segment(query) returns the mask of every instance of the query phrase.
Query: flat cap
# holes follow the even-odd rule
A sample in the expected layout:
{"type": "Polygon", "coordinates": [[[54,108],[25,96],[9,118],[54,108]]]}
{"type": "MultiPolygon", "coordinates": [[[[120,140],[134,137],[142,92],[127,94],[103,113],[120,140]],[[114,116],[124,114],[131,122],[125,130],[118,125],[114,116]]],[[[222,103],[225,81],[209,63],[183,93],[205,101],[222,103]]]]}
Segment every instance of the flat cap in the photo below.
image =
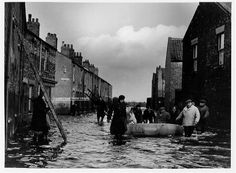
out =
{"type": "Polygon", "coordinates": [[[161,112],[163,110],[165,110],[165,107],[160,107],[161,112]]]}
{"type": "Polygon", "coordinates": [[[184,102],[187,103],[192,102],[192,100],[190,99],[188,99],[184,102]]]}
{"type": "Polygon", "coordinates": [[[120,95],[119,98],[119,100],[124,100],[125,98],[125,96],[124,95],[120,95]]]}
{"type": "Polygon", "coordinates": [[[208,102],[204,99],[202,99],[198,102],[203,103],[205,103],[208,102]]]}

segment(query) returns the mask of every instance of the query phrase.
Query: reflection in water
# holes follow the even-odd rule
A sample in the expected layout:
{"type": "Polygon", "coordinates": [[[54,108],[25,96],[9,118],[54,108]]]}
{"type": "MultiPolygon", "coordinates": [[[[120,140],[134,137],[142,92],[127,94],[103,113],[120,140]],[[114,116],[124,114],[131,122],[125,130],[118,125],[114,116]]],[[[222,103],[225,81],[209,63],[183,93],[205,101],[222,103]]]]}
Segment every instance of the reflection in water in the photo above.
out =
{"type": "Polygon", "coordinates": [[[14,140],[10,141],[9,147],[6,153],[6,167],[18,167],[41,168],[230,168],[230,133],[226,131],[222,131],[215,129],[210,132],[206,132],[203,134],[194,134],[192,138],[179,137],[157,138],[139,138],[128,136],[123,138],[119,144],[109,133],[109,128],[110,124],[106,123],[102,126],[96,125],[96,116],[86,115],[78,117],[62,116],[60,118],[68,137],[68,142],[65,146],[55,124],[52,125],[49,135],[50,145],[40,146],[31,145],[31,140],[32,134],[19,136],[14,140]]]}

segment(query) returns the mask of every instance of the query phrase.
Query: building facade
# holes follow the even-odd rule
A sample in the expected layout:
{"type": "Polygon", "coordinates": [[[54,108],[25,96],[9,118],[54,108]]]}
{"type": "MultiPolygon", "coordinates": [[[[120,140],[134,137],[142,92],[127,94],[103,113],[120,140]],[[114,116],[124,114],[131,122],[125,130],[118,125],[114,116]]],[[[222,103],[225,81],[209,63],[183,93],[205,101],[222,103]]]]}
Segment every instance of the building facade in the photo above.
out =
{"type": "Polygon", "coordinates": [[[178,38],[173,38],[169,37],[168,40],[166,56],[165,71],[165,107],[166,107],[168,111],[173,105],[178,103],[178,99],[180,98],[176,98],[176,94],[174,93],[181,91],[182,89],[182,54],[183,52],[182,39],[178,38]]]}
{"type": "Polygon", "coordinates": [[[106,101],[112,97],[112,86],[107,82],[98,76],[98,71],[95,66],[90,64],[89,60],[84,61],[81,53],[74,51],[72,44],[65,44],[63,41],[61,48],[61,52],[57,52],[56,57],[56,79],[57,83],[53,89],[52,94],[52,101],[57,113],[66,115],[71,114],[76,114],[74,113],[80,114],[86,112],[94,111],[95,109],[94,104],[89,97],[91,94],[96,97],[100,96],[106,101]]]}
{"type": "Polygon", "coordinates": [[[183,39],[183,95],[185,98],[190,97],[197,102],[201,98],[207,99],[208,103],[207,103],[210,108],[210,123],[214,125],[219,125],[221,124],[225,127],[230,127],[231,109],[231,3],[213,3],[199,3],[197,9],[187,30],[183,39]]]}
{"type": "Polygon", "coordinates": [[[5,147],[7,147],[8,138],[12,137],[16,131],[19,126],[22,125],[23,117],[23,110],[22,105],[23,99],[22,100],[23,91],[22,93],[23,84],[22,79],[23,81],[23,72],[24,60],[25,52],[23,48],[23,43],[18,34],[24,36],[26,32],[26,22],[25,7],[25,3],[14,3],[7,2],[5,5],[5,19],[4,38],[5,36],[4,43],[4,85],[5,119],[5,147]]]}
{"type": "MultiPolygon", "coordinates": [[[[29,14],[27,25],[27,29],[25,37],[25,39],[27,43],[27,53],[29,56],[35,67],[42,79],[44,86],[49,97],[51,98],[51,96],[52,88],[55,87],[56,81],[55,82],[56,62],[56,48],[52,46],[45,41],[40,38],[39,35],[39,23],[38,19],[35,20],[31,18],[31,14],[29,14]]],[[[32,101],[37,97],[40,91],[40,88],[33,71],[29,62],[27,58],[25,58],[24,61],[24,66],[23,89],[24,97],[23,106],[25,118],[23,119],[31,119],[31,117],[33,109],[33,105],[32,101]]]]}
{"type": "Polygon", "coordinates": [[[157,110],[161,105],[162,107],[164,103],[165,91],[165,69],[160,66],[156,68],[156,73],[153,73],[152,84],[152,106],[151,106],[152,108],[157,110]]]}

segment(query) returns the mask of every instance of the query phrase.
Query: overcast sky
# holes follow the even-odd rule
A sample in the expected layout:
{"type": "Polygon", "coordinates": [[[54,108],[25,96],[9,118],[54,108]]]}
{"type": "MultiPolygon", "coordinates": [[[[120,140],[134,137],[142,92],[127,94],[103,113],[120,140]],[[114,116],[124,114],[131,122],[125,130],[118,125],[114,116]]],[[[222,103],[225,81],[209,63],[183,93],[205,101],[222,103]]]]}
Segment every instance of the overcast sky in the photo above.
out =
{"type": "Polygon", "coordinates": [[[48,32],[57,34],[58,40],[58,51],[62,50],[60,49],[62,40],[67,44],[73,44],[75,51],[82,52],[83,57],[99,68],[99,75],[107,81],[113,86],[113,96],[125,95],[127,101],[146,101],[146,98],[151,96],[151,85],[152,75],[158,65],[165,66],[165,61],[168,37],[177,37],[182,39],[197,7],[198,3],[105,3],[48,3],[42,2],[38,3],[34,2],[28,3],[26,5],[27,18],[29,13],[35,18],[39,18],[40,26],[40,37],[44,40],[48,32]]]}

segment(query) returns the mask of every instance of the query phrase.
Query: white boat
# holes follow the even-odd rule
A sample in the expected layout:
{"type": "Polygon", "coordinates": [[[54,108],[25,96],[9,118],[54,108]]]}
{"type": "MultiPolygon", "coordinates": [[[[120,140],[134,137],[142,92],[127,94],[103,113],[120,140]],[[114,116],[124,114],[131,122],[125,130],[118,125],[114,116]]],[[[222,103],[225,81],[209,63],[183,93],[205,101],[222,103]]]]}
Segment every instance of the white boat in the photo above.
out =
{"type": "Polygon", "coordinates": [[[136,124],[128,124],[126,134],[129,135],[143,137],[152,137],[167,136],[171,135],[172,136],[182,136],[183,134],[183,127],[179,125],[175,124],[161,123],[156,123],[144,124],[138,123],[136,124]]]}

